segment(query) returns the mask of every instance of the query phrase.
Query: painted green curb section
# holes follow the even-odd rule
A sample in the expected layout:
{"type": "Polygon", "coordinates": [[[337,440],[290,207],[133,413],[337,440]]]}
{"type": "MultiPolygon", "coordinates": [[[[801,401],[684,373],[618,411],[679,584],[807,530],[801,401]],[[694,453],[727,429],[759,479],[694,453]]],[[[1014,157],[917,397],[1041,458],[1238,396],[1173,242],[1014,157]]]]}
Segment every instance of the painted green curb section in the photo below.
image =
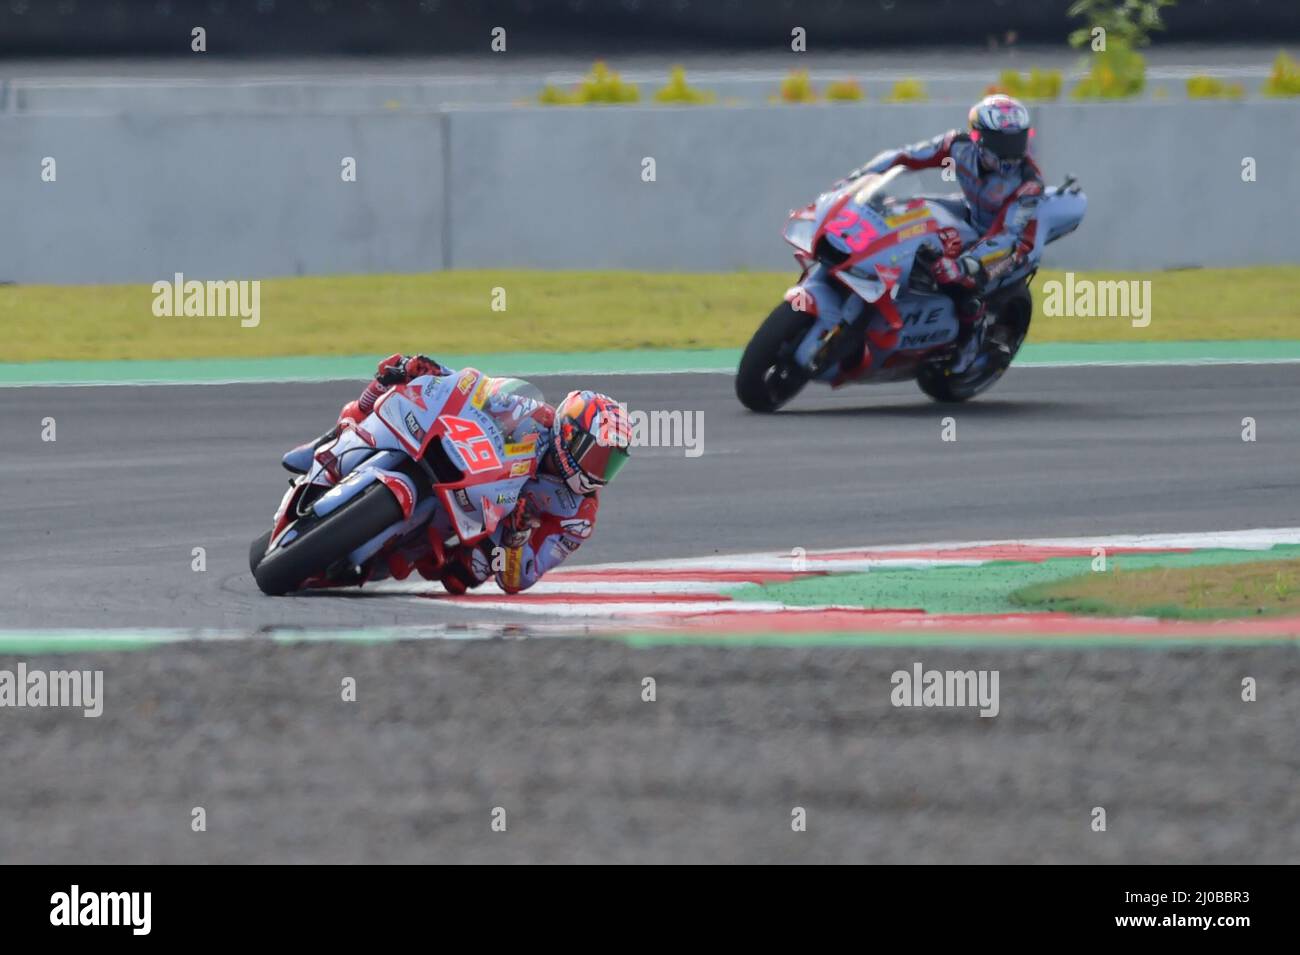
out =
{"type": "Polygon", "coordinates": [[[1240,362],[1247,363],[1300,361],[1300,341],[1292,340],[1264,341],[1263,340],[1229,341],[1057,343],[1025,344],[1015,362],[1016,366],[1034,366],[1108,364],[1170,364],[1240,362]]]}
{"type": "Polygon", "coordinates": [[[29,655],[137,650],[193,641],[212,642],[218,641],[227,642],[237,635],[221,631],[188,631],[177,629],[157,628],[87,629],[50,629],[0,630],[0,655],[29,655]]]}
{"type": "Polygon", "coordinates": [[[179,641],[175,639],[155,636],[144,633],[128,635],[115,633],[101,636],[92,631],[73,633],[55,633],[43,634],[39,630],[19,633],[0,633],[0,655],[13,656],[30,656],[50,654],[94,652],[114,652],[145,649],[179,641]]]}
{"type": "MultiPolygon", "coordinates": [[[[1162,638],[1147,634],[1102,633],[1090,635],[1005,635],[981,633],[957,634],[916,631],[884,632],[777,632],[721,633],[664,631],[660,632],[595,634],[575,633],[570,639],[604,639],[638,648],[681,646],[800,648],[869,647],[952,648],[964,649],[1007,648],[1080,650],[1097,648],[1176,649],[1211,647],[1252,647],[1300,644],[1300,637],[1283,635],[1273,638],[1230,638],[1226,637],[1162,638]]],[[[261,638],[231,634],[201,636],[142,630],[137,632],[55,631],[0,632],[0,657],[134,651],[187,643],[220,643],[261,638]]],[[[469,635],[416,633],[400,630],[328,631],[267,636],[269,642],[290,644],[330,642],[374,644],[425,639],[474,639],[469,635]]],[[[549,635],[536,639],[558,639],[549,635]]]]}
{"type": "MultiPolygon", "coordinates": [[[[378,355],[353,356],[205,359],[182,359],[166,361],[116,361],[0,363],[0,386],[122,384],[204,384],[250,382],[292,382],[366,379],[373,374],[378,355]]],[[[558,374],[643,374],[681,372],[732,372],[738,363],[741,349],[653,349],[633,351],[544,353],[510,352],[435,356],[452,367],[472,366],[493,374],[525,377],[558,374]]],[[[1219,341],[1215,342],[1026,344],[1016,362],[1021,367],[1100,364],[1178,364],[1208,362],[1300,362],[1300,341],[1219,341]]]]}
{"type": "MultiPolygon", "coordinates": [[[[904,609],[922,609],[930,614],[977,613],[994,614],[1026,612],[1026,607],[1010,602],[1009,594],[1023,587],[1067,578],[1090,572],[1093,558],[1050,558],[1041,562],[996,561],[977,566],[938,566],[922,568],[885,568],[868,571],[805,578],[785,583],[762,585],[748,584],[725,591],[736,601],[779,601],[792,606],[836,605],[904,609]]],[[[1136,570],[1152,567],[1184,567],[1274,560],[1300,556],[1300,545],[1279,545],[1266,550],[1213,549],[1181,553],[1138,555],[1110,555],[1107,569],[1136,570]]]]}
{"type": "MultiPolygon", "coordinates": [[[[374,375],[378,356],[368,355],[231,359],[188,359],[163,361],[45,362],[0,364],[0,385],[153,384],[208,384],[238,382],[295,382],[366,379],[374,375]]],[[[451,368],[474,367],[492,374],[524,377],[559,374],[642,373],[733,370],[739,359],[739,349],[688,350],[661,349],[621,352],[569,353],[506,352],[491,354],[439,354],[435,356],[451,368]]]]}

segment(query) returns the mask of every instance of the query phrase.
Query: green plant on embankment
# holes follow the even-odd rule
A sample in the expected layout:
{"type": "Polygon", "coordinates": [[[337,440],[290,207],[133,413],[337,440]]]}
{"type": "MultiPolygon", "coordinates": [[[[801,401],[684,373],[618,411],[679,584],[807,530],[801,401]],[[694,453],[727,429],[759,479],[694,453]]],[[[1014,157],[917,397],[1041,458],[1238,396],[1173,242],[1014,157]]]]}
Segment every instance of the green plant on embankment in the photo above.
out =
{"type": "Polygon", "coordinates": [[[1042,70],[1033,67],[1025,77],[1013,70],[1006,70],[1001,73],[997,82],[986,88],[986,94],[1004,93],[1026,101],[1048,101],[1058,99],[1062,86],[1062,74],[1060,70],[1042,70]]]}
{"type": "Polygon", "coordinates": [[[1245,94],[1244,86],[1240,83],[1227,83],[1216,77],[1205,75],[1199,75],[1188,78],[1186,82],[1187,95],[1193,99],[1242,99],[1245,94]]]}
{"type": "Polygon", "coordinates": [[[1300,96],[1300,66],[1284,52],[1279,52],[1274,61],[1272,71],[1260,90],[1264,95],[1278,97],[1300,96]]]}
{"type": "Polygon", "coordinates": [[[922,82],[918,80],[909,78],[904,78],[895,82],[888,95],[883,98],[881,102],[890,103],[905,103],[924,102],[928,100],[928,94],[922,82]]]}
{"type": "Polygon", "coordinates": [[[671,71],[668,83],[654,94],[655,103],[671,105],[701,105],[713,103],[716,99],[716,94],[710,91],[702,90],[690,86],[687,81],[684,66],[674,66],[671,71]]]}
{"type": "Polygon", "coordinates": [[[770,102],[791,104],[804,103],[813,103],[817,101],[817,94],[807,70],[797,70],[791,72],[783,79],[777,93],[768,98],[770,102]]]}
{"type": "Polygon", "coordinates": [[[864,100],[865,92],[857,81],[851,78],[845,78],[828,82],[825,91],[825,97],[830,102],[858,102],[864,100]]]}
{"type": "Polygon", "coordinates": [[[625,104],[639,101],[640,95],[636,85],[624,82],[617,72],[610,69],[604,61],[597,61],[575,89],[569,91],[547,83],[538,95],[538,102],[543,105],[625,104]]]}

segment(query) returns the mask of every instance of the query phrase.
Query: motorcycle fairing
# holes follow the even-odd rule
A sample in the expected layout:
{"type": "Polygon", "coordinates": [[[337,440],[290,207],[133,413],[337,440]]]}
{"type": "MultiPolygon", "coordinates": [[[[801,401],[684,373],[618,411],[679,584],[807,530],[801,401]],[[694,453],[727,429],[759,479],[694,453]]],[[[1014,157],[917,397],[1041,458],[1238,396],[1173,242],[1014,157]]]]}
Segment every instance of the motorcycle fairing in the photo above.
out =
{"type": "MultiPolygon", "coordinates": [[[[839,326],[853,324],[863,312],[863,304],[873,306],[867,319],[861,360],[836,360],[813,376],[837,386],[853,379],[885,380],[891,371],[910,366],[930,351],[949,345],[959,335],[960,325],[951,296],[910,287],[919,247],[943,228],[955,229],[967,249],[980,238],[964,217],[956,215],[951,200],[940,197],[882,198],[877,193],[887,179],[881,176],[855,191],[850,185],[820,197],[816,203],[792,213],[786,232],[786,239],[808,254],[796,256],[805,270],[799,282],[786,293],[786,301],[803,300],[814,320],[795,352],[794,361],[811,372],[815,358],[839,326]],[[822,239],[845,258],[832,266],[812,257],[822,239]]],[[[1062,191],[1054,187],[1046,190],[1038,212],[1041,223],[1035,248],[1023,266],[1000,278],[994,287],[1004,287],[1024,279],[1037,265],[1043,245],[1078,228],[1086,208],[1086,197],[1076,191],[1062,191]]]]}
{"type": "Polygon", "coordinates": [[[446,544],[472,543],[493,533],[504,516],[511,511],[524,484],[535,476],[538,462],[536,441],[507,445],[499,423],[483,409],[492,380],[471,368],[449,376],[427,376],[396,386],[381,396],[371,414],[359,424],[346,426],[336,438],[317,449],[311,470],[288,489],[277,511],[269,553],[296,515],[303,494],[310,486],[326,488],[310,505],[319,517],[333,512],[376,482],[384,484],[401,506],[403,518],[347,555],[354,566],[362,566],[395,539],[399,540],[426,523],[434,534],[446,536],[446,544]],[[438,473],[434,493],[421,497],[415,481],[397,469],[408,458],[424,460],[435,440],[460,478],[453,480],[445,467],[438,473]]]}
{"type": "Polygon", "coordinates": [[[813,202],[802,208],[791,212],[783,234],[787,242],[806,255],[811,257],[817,240],[824,232],[832,210],[838,210],[851,200],[860,206],[868,205],[879,191],[902,172],[900,167],[881,174],[871,173],[821,194],[813,202]]]}
{"type": "Polygon", "coordinates": [[[456,534],[462,542],[473,542],[494,532],[501,519],[513,509],[521,489],[529,477],[506,477],[469,485],[446,485],[438,487],[437,494],[456,534]]]}
{"type": "MultiPolygon", "coordinates": [[[[348,555],[349,561],[355,566],[363,566],[393,539],[401,539],[433,518],[439,502],[433,497],[426,497],[417,503],[412,513],[404,519],[362,545],[348,555]]],[[[441,550],[439,545],[439,562],[441,562],[441,550]]],[[[436,539],[427,542],[437,544],[436,539]]]]}
{"type": "MultiPolygon", "coordinates": [[[[460,480],[440,480],[434,490],[448,529],[460,543],[473,543],[493,533],[503,517],[513,509],[521,489],[537,472],[537,449],[535,441],[507,445],[498,421],[483,409],[493,381],[473,369],[464,369],[459,375],[416,379],[407,385],[395,387],[378,400],[372,416],[387,429],[385,438],[401,445],[407,454],[415,447],[423,457],[435,440],[440,442],[448,461],[461,472],[460,480]]],[[[394,534],[391,529],[354,552],[373,552],[394,534]]]]}
{"type": "Polygon", "coordinates": [[[430,443],[441,435],[443,429],[437,428],[437,419],[442,415],[455,416],[480,412],[469,402],[476,396],[475,383],[486,384],[487,380],[475,369],[467,367],[454,376],[426,376],[392,387],[379,398],[372,413],[413,459],[423,457],[430,443]]]}

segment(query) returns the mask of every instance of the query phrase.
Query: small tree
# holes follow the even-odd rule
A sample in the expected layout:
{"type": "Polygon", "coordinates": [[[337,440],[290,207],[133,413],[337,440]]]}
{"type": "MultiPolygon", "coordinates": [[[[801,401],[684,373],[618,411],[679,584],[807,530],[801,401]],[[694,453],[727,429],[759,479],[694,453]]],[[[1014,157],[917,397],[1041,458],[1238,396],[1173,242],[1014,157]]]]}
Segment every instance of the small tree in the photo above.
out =
{"type": "Polygon", "coordinates": [[[1092,50],[1089,71],[1071,93],[1078,98],[1117,98],[1136,95],[1143,90],[1145,82],[1145,61],[1136,49],[1150,44],[1150,32],[1165,28],[1160,15],[1161,9],[1172,5],[1176,0],[1076,0],[1067,11],[1069,16],[1086,20],[1088,25],[1072,32],[1069,37],[1070,45],[1077,47],[1087,46],[1092,50]]]}
{"type": "Polygon", "coordinates": [[[1165,28],[1160,13],[1161,9],[1173,5],[1177,0],[1075,0],[1066,13],[1070,17],[1084,19],[1088,25],[1070,32],[1069,41],[1071,46],[1078,48],[1094,43],[1094,29],[1104,29],[1104,44],[1117,43],[1132,49],[1149,45],[1151,32],[1165,28]]]}

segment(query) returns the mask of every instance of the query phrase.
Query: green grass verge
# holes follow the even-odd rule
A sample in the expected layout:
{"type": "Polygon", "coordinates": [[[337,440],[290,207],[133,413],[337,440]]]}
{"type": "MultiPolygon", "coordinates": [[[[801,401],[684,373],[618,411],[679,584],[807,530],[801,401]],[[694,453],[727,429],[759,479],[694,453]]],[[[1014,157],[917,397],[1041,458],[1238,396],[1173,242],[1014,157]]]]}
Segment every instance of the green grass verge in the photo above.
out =
{"type": "Polygon", "coordinates": [[[1259,561],[1251,563],[1185,567],[1162,567],[1127,571],[1118,565],[1106,573],[1087,573],[1065,579],[1032,585],[1011,593],[1009,601],[1027,609],[1114,616],[1137,615],[1184,619],[1217,619],[1233,617],[1300,613],[1300,557],[1287,560],[1259,561]]]}
{"type": "MultiPolygon", "coordinates": [[[[508,270],[263,280],[258,327],[244,329],[237,318],[154,317],[151,285],[0,286],[0,324],[6,331],[0,362],[338,355],[418,350],[448,353],[511,351],[596,351],[653,348],[725,348],[742,346],[794,279],[794,273],[671,274],[627,272],[551,272],[508,270]],[[492,310],[494,288],[505,290],[505,311],[492,310]]],[[[1264,340],[1300,339],[1300,266],[1143,273],[1076,273],[1095,280],[1150,279],[1154,315],[1148,327],[1135,329],[1127,318],[1036,317],[1030,336],[1032,342],[1264,340]]],[[[1035,282],[1036,290],[1062,274],[1044,271],[1035,282]]]]}
{"type": "Polygon", "coordinates": [[[1037,562],[995,561],[977,566],[941,566],[922,568],[885,568],[863,572],[806,577],[775,584],[745,584],[726,591],[736,601],[778,601],[798,607],[827,604],[898,609],[920,608],[929,613],[1012,613],[1032,609],[1073,609],[1029,603],[1023,595],[1049,591],[1056,584],[1088,578],[1136,577],[1144,572],[1176,569],[1194,572],[1211,566],[1256,565],[1262,562],[1300,562],[1300,545],[1278,545],[1267,550],[1212,549],[1178,553],[1130,554],[1109,557],[1107,573],[1091,574],[1092,558],[1053,558],[1037,562]]]}

